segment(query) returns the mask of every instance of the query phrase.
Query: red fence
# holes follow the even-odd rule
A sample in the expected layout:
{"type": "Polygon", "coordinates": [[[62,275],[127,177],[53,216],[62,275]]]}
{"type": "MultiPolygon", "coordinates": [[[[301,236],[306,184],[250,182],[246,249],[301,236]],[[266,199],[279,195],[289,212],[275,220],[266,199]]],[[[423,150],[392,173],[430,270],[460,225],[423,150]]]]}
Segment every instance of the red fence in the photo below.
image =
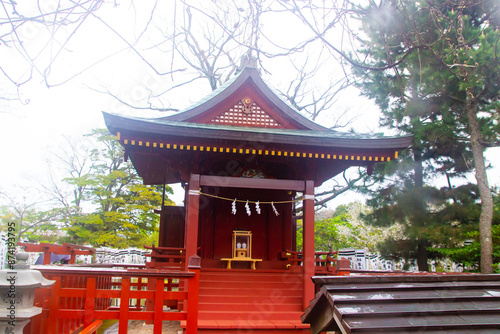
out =
{"type": "Polygon", "coordinates": [[[35,244],[23,243],[19,242],[18,246],[24,247],[25,252],[39,252],[43,253],[43,264],[48,266],[51,262],[51,253],[62,255],[70,255],[69,263],[75,265],[76,255],[91,255],[95,254],[95,248],[89,247],[67,243],[63,243],[63,245],[45,243],[35,244]]]}
{"type": "Polygon", "coordinates": [[[159,268],[178,269],[182,269],[185,262],[185,248],[161,247],[157,247],[153,245],[151,246],[143,246],[147,249],[151,249],[151,253],[145,255],[151,258],[149,262],[145,262],[148,268],[159,268]]]}
{"type": "MultiPolygon", "coordinates": [[[[329,252],[315,252],[315,275],[337,275],[341,276],[345,275],[349,275],[350,271],[350,261],[346,259],[337,259],[338,251],[331,251],[329,252]]],[[[303,265],[303,252],[291,251],[282,252],[281,258],[289,262],[289,266],[299,266],[303,265]]]]}
{"type": "Polygon", "coordinates": [[[41,328],[40,334],[66,334],[85,329],[92,333],[92,326],[97,326],[95,320],[114,319],[119,320],[119,334],[126,334],[128,329],[128,320],[144,320],[154,323],[154,334],[161,334],[162,320],[185,320],[188,334],[197,333],[199,274],[199,260],[191,258],[190,262],[189,271],[141,270],[79,268],[71,267],[37,267],[45,277],[57,281],[51,288],[37,289],[35,296],[35,305],[43,308],[42,314],[34,319],[31,324],[32,328],[41,328]],[[117,299],[121,303],[116,307],[111,305],[111,299],[117,299]],[[171,306],[167,310],[163,310],[165,305],[171,306]],[[198,263],[192,264],[191,259],[198,263]]]}

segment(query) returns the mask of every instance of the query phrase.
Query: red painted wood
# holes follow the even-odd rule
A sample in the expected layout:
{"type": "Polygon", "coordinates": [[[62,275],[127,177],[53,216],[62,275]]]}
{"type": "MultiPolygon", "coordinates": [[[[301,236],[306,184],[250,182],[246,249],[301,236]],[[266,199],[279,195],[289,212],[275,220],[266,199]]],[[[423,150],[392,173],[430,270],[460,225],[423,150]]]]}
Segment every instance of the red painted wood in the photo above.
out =
{"type": "Polygon", "coordinates": [[[61,276],[56,277],[49,278],[56,281],[51,288],[50,298],[49,305],[50,312],[49,313],[49,319],[47,331],[47,334],[57,334],[57,312],[59,308],[59,298],[60,300],[59,294],[61,286],[61,276]]]}
{"type": "MultiPolygon", "coordinates": [[[[118,290],[100,290],[96,291],[96,298],[120,298],[120,291],[118,290]]],[[[153,298],[154,294],[152,291],[151,294],[147,296],[151,298],[153,298]]],[[[135,291],[131,291],[131,297],[134,292],[135,291]]],[[[146,291],[143,291],[143,293],[146,293],[146,291]]],[[[142,295],[145,296],[146,296],[146,295],[142,295]]]]}
{"type": "Polygon", "coordinates": [[[199,300],[199,294],[200,272],[200,268],[191,268],[190,271],[195,273],[194,277],[188,281],[188,288],[187,311],[187,333],[192,334],[196,334],[198,326],[199,300]]]}
{"type": "MultiPolygon", "coordinates": [[[[154,311],[154,299],[155,283],[155,279],[148,277],[147,284],[147,289],[148,295],[149,297],[149,293],[153,293],[153,297],[144,298],[146,299],[146,310],[147,312],[151,312],[154,311]]],[[[152,322],[150,321],[146,321],[146,324],[152,324],[152,322]]]]}
{"type": "Polygon", "coordinates": [[[129,311],[129,304],[130,282],[130,277],[122,277],[120,305],[119,329],[118,334],[127,334],[128,329],[129,311]]]}
{"type": "Polygon", "coordinates": [[[95,309],[96,287],[96,277],[88,277],[87,280],[85,299],[85,310],[84,321],[83,323],[84,327],[88,327],[94,321],[95,317],[95,309]]]}
{"type": "MultiPolygon", "coordinates": [[[[199,323],[200,333],[203,333],[207,320],[213,325],[214,321],[220,324],[225,324],[221,328],[234,327],[245,323],[245,327],[241,327],[241,332],[251,332],[255,330],[273,327],[279,328],[274,321],[300,323],[300,317],[303,312],[302,304],[303,298],[303,274],[290,271],[267,271],[231,270],[231,275],[225,270],[214,270],[206,269],[201,271],[200,277],[199,306],[199,323]]],[[[263,331],[262,333],[272,333],[263,331]]]]}
{"type": "Polygon", "coordinates": [[[288,203],[283,205],[284,209],[282,216],[282,231],[283,229],[282,236],[282,247],[279,251],[290,249],[294,249],[293,239],[296,239],[296,235],[293,231],[292,226],[295,222],[294,222],[292,217],[293,213],[293,203],[288,203]]]}
{"type": "MultiPolygon", "coordinates": [[[[166,320],[187,320],[187,312],[163,312],[163,305],[170,305],[179,301],[187,301],[189,293],[185,291],[163,291],[164,287],[159,284],[153,291],[131,290],[131,278],[127,275],[123,275],[120,290],[110,290],[112,285],[109,277],[102,277],[75,275],[75,270],[71,270],[69,275],[63,278],[45,274],[49,278],[57,277],[59,284],[54,287],[45,289],[51,293],[37,293],[36,305],[44,305],[42,317],[49,320],[50,326],[44,326],[41,334],[52,333],[67,334],[77,329],[82,330],[88,323],[92,325],[91,319],[119,319],[119,334],[126,333],[128,320],[137,320],[156,321],[156,326],[161,333],[161,321],[166,320]],[[156,301],[156,308],[152,311],[144,311],[136,309],[129,310],[129,299],[150,299],[155,300],[155,296],[159,297],[156,301]],[[121,308],[107,308],[111,297],[121,298],[121,308]],[[45,303],[40,298],[45,298],[49,302],[45,303]],[[58,289],[58,294],[51,290],[58,289]],[[83,285],[87,289],[80,289],[83,285]]],[[[141,277],[146,277],[150,283],[157,281],[163,283],[163,277],[158,277],[158,270],[143,270],[141,277]]],[[[196,274],[194,272],[188,273],[177,272],[166,275],[174,278],[177,273],[177,279],[183,279],[193,280],[196,274]]],[[[121,275],[115,272],[111,277],[118,277],[121,275]]],[[[139,287],[142,283],[136,282],[134,286],[139,287]]],[[[196,291],[195,287],[190,290],[196,291]]],[[[88,270],[81,270],[82,273],[88,270]]],[[[180,286],[184,284],[174,284],[180,286]]]]}
{"type": "Polygon", "coordinates": [[[305,190],[304,195],[313,197],[303,201],[304,214],[303,219],[303,250],[304,258],[303,262],[304,276],[304,295],[303,305],[304,309],[308,307],[310,302],[314,297],[315,286],[311,279],[311,278],[315,273],[315,255],[314,232],[315,234],[314,225],[314,181],[308,179],[305,183],[305,190]]]}
{"type": "Polygon", "coordinates": [[[191,174],[189,183],[189,187],[187,191],[188,195],[187,209],[186,216],[186,223],[185,238],[184,242],[186,250],[186,259],[192,256],[197,254],[198,242],[198,232],[199,210],[199,203],[200,195],[196,193],[200,188],[200,175],[196,174],[191,174]]]}
{"type": "Polygon", "coordinates": [[[154,329],[153,334],[161,334],[162,330],[162,322],[163,306],[164,296],[163,298],[164,288],[164,278],[155,278],[155,293],[154,316],[154,329]]]}
{"type": "MultiPolygon", "coordinates": [[[[83,278],[88,277],[134,277],[145,276],[145,270],[137,269],[115,269],[117,268],[109,269],[92,269],[73,267],[34,267],[45,275],[52,275],[56,276],[67,275],[75,275],[83,278]]],[[[188,272],[184,272],[164,270],[148,270],[146,277],[153,277],[176,278],[186,278],[193,277],[195,274],[188,272]]],[[[80,286],[84,288],[84,285],[80,286]]]]}
{"type": "Polygon", "coordinates": [[[180,250],[184,248],[185,219],[186,214],[184,207],[171,206],[167,206],[161,211],[160,222],[159,237],[158,246],[161,247],[177,248],[180,250]]]}
{"type": "MultiPolygon", "coordinates": [[[[138,277],[137,286],[137,291],[140,293],[142,290],[142,277],[138,277]]],[[[139,311],[140,311],[141,307],[141,300],[138,296],[138,298],[136,298],[136,310],[139,311]]],[[[131,295],[131,297],[135,297],[133,296],[131,295]]]]}
{"type": "MultiPolygon", "coordinates": [[[[63,321],[62,328],[62,332],[65,333],[69,332],[71,323],[71,320],[65,320],[67,321],[63,321]]],[[[68,307],[69,302],[69,298],[61,298],[62,305],[61,306],[62,309],[67,309],[68,307]]],[[[69,277],[62,277],[62,287],[65,287],[70,286],[69,282],[71,278],[69,277]]],[[[64,290],[65,289],[61,290],[64,291],[64,290]]]]}
{"type": "MultiPolygon", "coordinates": [[[[237,203],[237,215],[231,215],[232,202],[218,199],[209,198],[206,206],[200,208],[201,255],[203,259],[216,259],[232,257],[232,232],[237,229],[244,229],[252,232],[252,258],[261,259],[268,261],[277,261],[269,264],[277,269],[285,269],[285,264],[279,260],[279,255],[283,248],[284,233],[288,234],[287,239],[291,241],[292,237],[292,230],[283,231],[283,225],[292,223],[289,221],[285,222],[286,217],[291,215],[292,206],[288,204],[275,204],[280,216],[276,216],[269,204],[260,204],[261,214],[257,214],[254,203],[249,205],[252,213],[249,217],[245,210],[244,203],[237,203]]],[[[290,201],[293,195],[285,191],[260,190],[256,189],[251,190],[232,188],[206,188],[206,191],[215,191],[218,196],[229,198],[241,198],[253,201],[290,201]]],[[[234,263],[234,268],[249,268],[248,263],[234,263]]],[[[218,263],[222,269],[224,264],[218,263]]],[[[207,197],[201,196],[201,201],[207,197]]],[[[256,266],[261,269],[261,263],[256,266]]]]}
{"type": "Polygon", "coordinates": [[[97,331],[101,326],[103,322],[101,321],[103,320],[97,320],[85,328],[79,333],[82,334],[92,334],[97,333],[97,331]]]}
{"type": "Polygon", "coordinates": [[[86,293],[86,289],[84,287],[83,289],[79,288],[66,288],[66,286],[62,289],[60,293],[60,297],[85,297],[86,293]]]}
{"type": "Polygon", "coordinates": [[[51,253],[50,251],[45,251],[44,253],[44,257],[43,264],[46,265],[50,265],[51,253]]]}
{"type": "MultiPolygon", "coordinates": [[[[239,334],[247,332],[255,334],[269,334],[269,329],[252,329],[251,331],[244,328],[228,328],[226,329],[222,328],[212,329],[209,328],[205,329],[199,329],[197,333],[204,334],[239,334]]],[[[272,331],[272,334],[310,334],[311,330],[308,328],[295,328],[293,329],[276,329],[272,331]]]]}
{"type": "MultiPolygon", "coordinates": [[[[69,276],[69,279],[71,286],[75,286],[78,281],[80,278],[81,277],[69,276]]],[[[76,309],[78,304],[78,298],[71,298],[71,309],[76,309]]],[[[79,321],[76,319],[71,319],[69,322],[71,327],[75,329],[78,323],[79,325],[79,321]]]]}
{"type": "MultiPolygon", "coordinates": [[[[107,311],[96,311],[95,314],[96,318],[104,320],[109,319],[119,319],[120,315],[120,312],[118,311],[113,311],[109,310],[107,311]]],[[[146,315],[149,312],[145,312],[146,315]]],[[[152,313],[151,311],[150,313],[152,313]]]]}
{"type": "Polygon", "coordinates": [[[24,247],[26,252],[40,252],[44,253],[44,265],[50,264],[50,253],[58,254],[63,255],[71,255],[70,259],[70,263],[74,263],[74,259],[76,255],[91,255],[95,254],[95,248],[66,243],[62,245],[45,243],[36,244],[32,244],[19,242],[18,245],[24,247]],[[47,257],[47,253],[49,256],[47,257]]]}

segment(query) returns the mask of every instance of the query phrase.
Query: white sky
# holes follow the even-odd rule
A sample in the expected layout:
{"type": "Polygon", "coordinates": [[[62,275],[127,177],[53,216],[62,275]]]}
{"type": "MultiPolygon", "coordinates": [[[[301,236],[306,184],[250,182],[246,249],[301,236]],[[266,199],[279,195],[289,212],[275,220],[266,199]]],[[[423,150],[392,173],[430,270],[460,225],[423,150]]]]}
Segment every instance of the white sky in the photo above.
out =
{"type": "MultiPolygon", "coordinates": [[[[47,88],[40,75],[35,73],[33,79],[17,91],[6,79],[0,80],[1,94],[9,96],[19,96],[25,103],[13,102],[0,104],[0,188],[10,191],[20,186],[31,187],[38,182],[46,182],[48,174],[47,161],[63,135],[80,136],[95,128],[104,128],[101,111],[131,114],[129,109],[107,95],[96,92],[89,88],[100,89],[105,85],[131,102],[139,101],[147,95],[146,88],[157,88],[169,83],[169,77],[157,77],[133,52],[122,52],[93,67],[69,82],[56,87],[47,88]]],[[[52,66],[51,83],[55,84],[64,81],[104,56],[111,54],[126,47],[118,38],[95,19],[89,19],[80,29],[52,66]]],[[[359,96],[354,88],[345,92],[336,107],[337,112],[349,107],[350,115],[360,115],[354,126],[360,132],[376,130],[378,111],[372,103],[359,96]]],[[[127,36],[137,36],[142,29],[141,20],[148,15],[152,1],[141,2],[135,16],[129,5],[116,9],[108,8],[101,12],[103,17],[114,24],[127,36]]],[[[165,101],[175,107],[183,108],[209,93],[209,86],[198,81],[165,101]]],[[[25,76],[27,67],[13,51],[0,46],[0,54],[4,68],[13,69],[9,74],[19,79],[25,76]]],[[[268,62],[272,73],[266,78],[276,84],[289,82],[291,72],[277,63],[268,62]]],[[[26,25],[22,32],[31,41],[33,50],[44,41],[45,32],[26,25]]],[[[272,29],[284,36],[298,35],[291,26],[285,27],[282,22],[273,22],[272,29]]],[[[168,70],[168,64],[156,54],[145,52],[163,70],[168,70]]],[[[487,158],[495,161],[495,165],[500,164],[500,149],[488,151],[487,158]]],[[[491,185],[500,185],[499,172],[493,171],[489,174],[491,185]]],[[[334,202],[334,206],[358,199],[354,193],[334,202]]],[[[184,197],[177,187],[174,199],[179,205],[184,197]]],[[[158,36],[152,33],[144,38],[146,44],[158,36]]],[[[135,112],[136,116],[157,115],[150,112],[135,112]]],[[[39,58],[44,60],[50,52],[45,50],[39,58]]],[[[53,5],[54,1],[44,1],[48,6],[53,5]]],[[[325,79],[331,74],[323,73],[325,79]]],[[[163,23],[169,23],[167,16],[163,23]]],[[[288,41],[283,37],[283,44],[288,41]]]]}

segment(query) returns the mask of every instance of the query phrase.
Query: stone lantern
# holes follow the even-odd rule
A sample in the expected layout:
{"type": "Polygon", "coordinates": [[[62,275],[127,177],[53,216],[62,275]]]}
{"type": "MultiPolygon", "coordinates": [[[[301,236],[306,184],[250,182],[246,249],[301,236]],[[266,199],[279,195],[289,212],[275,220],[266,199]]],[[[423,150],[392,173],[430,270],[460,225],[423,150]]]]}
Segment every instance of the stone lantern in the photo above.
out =
{"type": "Polygon", "coordinates": [[[29,264],[26,263],[28,257],[28,253],[16,253],[17,264],[15,264],[13,270],[0,270],[0,294],[1,298],[0,305],[0,333],[11,334],[11,333],[22,334],[25,326],[29,323],[31,318],[41,313],[43,309],[34,306],[35,289],[38,288],[52,286],[55,282],[44,278],[40,272],[35,270],[31,270],[29,264]]]}

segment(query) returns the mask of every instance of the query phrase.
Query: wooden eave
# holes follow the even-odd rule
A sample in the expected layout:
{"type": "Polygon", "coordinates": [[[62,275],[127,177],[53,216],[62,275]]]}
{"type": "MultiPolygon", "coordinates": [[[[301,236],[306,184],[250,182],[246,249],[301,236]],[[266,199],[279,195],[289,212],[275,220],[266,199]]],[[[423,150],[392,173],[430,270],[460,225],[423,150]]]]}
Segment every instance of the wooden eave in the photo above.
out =
{"type": "Polygon", "coordinates": [[[120,134],[120,140],[126,137],[148,140],[162,140],[183,139],[191,141],[198,139],[202,142],[206,140],[225,140],[239,142],[250,142],[282,144],[306,147],[329,148],[360,149],[391,150],[398,151],[407,147],[411,141],[412,136],[398,137],[383,137],[355,136],[329,130],[317,131],[240,127],[232,126],[222,126],[203,124],[192,124],[180,122],[172,122],[159,119],[154,120],[125,117],[103,112],[107,128],[115,135],[120,134]]]}
{"type": "Polygon", "coordinates": [[[198,123],[207,123],[221,112],[228,109],[247,95],[258,101],[263,108],[280,123],[286,128],[295,129],[323,131],[327,129],[313,122],[301,115],[293,108],[284,101],[264,82],[256,68],[249,67],[245,67],[239,74],[208,96],[196,104],[177,114],[158,119],[159,120],[198,123]]]}

